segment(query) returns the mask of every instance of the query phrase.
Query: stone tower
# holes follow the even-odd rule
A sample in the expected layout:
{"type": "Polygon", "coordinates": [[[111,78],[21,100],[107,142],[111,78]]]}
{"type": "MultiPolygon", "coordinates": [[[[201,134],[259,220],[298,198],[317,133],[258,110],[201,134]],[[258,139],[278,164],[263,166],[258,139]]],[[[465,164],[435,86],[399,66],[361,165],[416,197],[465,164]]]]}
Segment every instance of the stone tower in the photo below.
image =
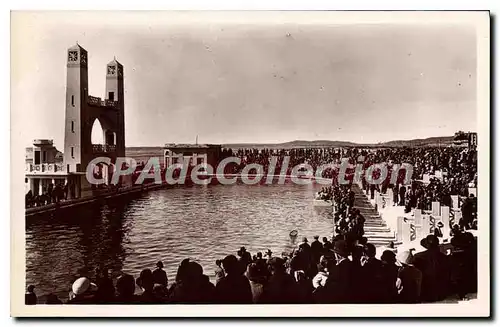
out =
{"type": "Polygon", "coordinates": [[[104,99],[88,95],[88,60],[87,51],[78,44],[68,49],[67,56],[67,76],[66,99],[65,126],[64,164],[67,173],[81,175],[86,172],[88,164],[97,157],[109,157],[113,164],[118,156],[125,156],[124,105],[124,91],[123,66],[115,59],[106,66],[106,94],[104,99]],[[93,125],[97,119],[100,123],[102,128],[104,144],[92,144],[91,138],[93,125]]]}

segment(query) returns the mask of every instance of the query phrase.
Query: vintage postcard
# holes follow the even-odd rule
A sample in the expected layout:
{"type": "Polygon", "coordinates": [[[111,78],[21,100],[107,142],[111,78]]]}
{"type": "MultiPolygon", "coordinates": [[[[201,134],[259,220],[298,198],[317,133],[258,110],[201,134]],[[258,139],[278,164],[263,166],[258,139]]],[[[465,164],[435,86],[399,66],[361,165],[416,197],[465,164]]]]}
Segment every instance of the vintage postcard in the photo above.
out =
{"type": "Polygon", "coordinates": [[[324,316],[383,317],[463,316],[482,317],[490,316],[490,196],[489,192],[490,132],[490,15],[488,11],[394,12],[192,12],[14,11],[11,15],[11,120],[12,204],[11,315],[18,317],[48,316],[265,317],[324,316]]]}

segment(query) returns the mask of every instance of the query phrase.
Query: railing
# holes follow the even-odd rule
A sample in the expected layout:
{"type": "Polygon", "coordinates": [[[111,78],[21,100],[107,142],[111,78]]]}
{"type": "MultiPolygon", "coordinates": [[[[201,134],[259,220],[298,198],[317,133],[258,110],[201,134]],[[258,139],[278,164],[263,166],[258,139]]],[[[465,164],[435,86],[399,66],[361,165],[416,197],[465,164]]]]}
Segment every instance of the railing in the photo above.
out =
{"type": "Polygon", "coordinates": [[[92,96],[88,96],[88,104],[96,106],[112,107],[116,107],[117,103],[117,102],[109,100],[102,100],[101,98],[92,96]]]}
{"type": "Polygon", "coordinates": [[[92,145],[93,149],[93,153],[102,153],[115,152],[116,150],[116,145],[108,145],[98,144],[94,144],[92,145]]]}
{"type": "Polygon", "coordinates": [[[44,164],[26,164],[25,170],[26,172],[41,173],[49,173],[60,172],[64,171],[64,164],[46,163],[44,164]]]}

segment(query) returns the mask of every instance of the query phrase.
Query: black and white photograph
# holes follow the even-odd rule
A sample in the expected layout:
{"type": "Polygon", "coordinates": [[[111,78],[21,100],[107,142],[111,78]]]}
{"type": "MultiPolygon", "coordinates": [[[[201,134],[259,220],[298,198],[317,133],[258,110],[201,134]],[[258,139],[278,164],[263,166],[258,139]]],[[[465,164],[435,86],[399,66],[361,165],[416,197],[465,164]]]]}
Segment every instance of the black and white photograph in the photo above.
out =
{"type": "Polygon", "coordinates": [[[474,317],[490,315],[490,15],[488,11],[305,12],[47,11],[11,11],[11,314],[15,316],[150,316],[163,317],[218,316],[357,316],[423,316],[474,317]]]}

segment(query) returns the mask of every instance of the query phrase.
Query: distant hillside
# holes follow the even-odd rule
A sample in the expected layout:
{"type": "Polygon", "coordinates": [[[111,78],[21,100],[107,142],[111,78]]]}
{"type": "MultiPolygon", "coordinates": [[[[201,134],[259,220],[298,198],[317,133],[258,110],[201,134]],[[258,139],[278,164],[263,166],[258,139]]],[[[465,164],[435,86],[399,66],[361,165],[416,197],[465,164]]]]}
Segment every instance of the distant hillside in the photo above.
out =
{"type": "Polygon", "coordinates": [[[405,146],[410,147],[433,146],[443,146],[452,145],[454,137],[452,136],[446,136],[444,137],[432,137],[423,139],[403,140],[399,140],[391,141],[383,143],[382,142],[383,146],[394,147],[401,147],[405,146]]]}
{"type": "Polygon", "coordinates": [[[357,143],[345,141],[313,140],[313,141],[297,140],[285,143],[271,144],[254,144],[250,143],[236,144],[224,144],[223,147],[234,148],[297,148],[320,147],[402,147],[406,146],[409,147],[432,146],[444,146],[452,144],[453,140],[453,136],[445,136],[443,137],[432,137],[424,139],[400,140],[391,141],[379,143],[357,143]]]}
{"type": "MultiPolygon", "coordinates": [[[[411,147],[434,146],[447,146],[453,143],[453,136],[445,136],[441,137],[432,137],[423,139],[401,140],[397,140],[373,144],[366,144],[343,141],[315,140],[314,141],[298,140],[282,143],[272,143],[264,144],[250,143],[228,144],[223,144],[223,148],[230,148],[234,149],[241,148],[255,148],[259,149],[266,148],[282,148],[286,149],[297,148],[339,147],[372,147],[376,148],[381,147],[411,147]]],[[[149,157],[163,157],[163,147],[159,146],[146,146],[142,147],[126,147],[126,155],[134,158],[139,161],[147,161],[149,157]]]]}

